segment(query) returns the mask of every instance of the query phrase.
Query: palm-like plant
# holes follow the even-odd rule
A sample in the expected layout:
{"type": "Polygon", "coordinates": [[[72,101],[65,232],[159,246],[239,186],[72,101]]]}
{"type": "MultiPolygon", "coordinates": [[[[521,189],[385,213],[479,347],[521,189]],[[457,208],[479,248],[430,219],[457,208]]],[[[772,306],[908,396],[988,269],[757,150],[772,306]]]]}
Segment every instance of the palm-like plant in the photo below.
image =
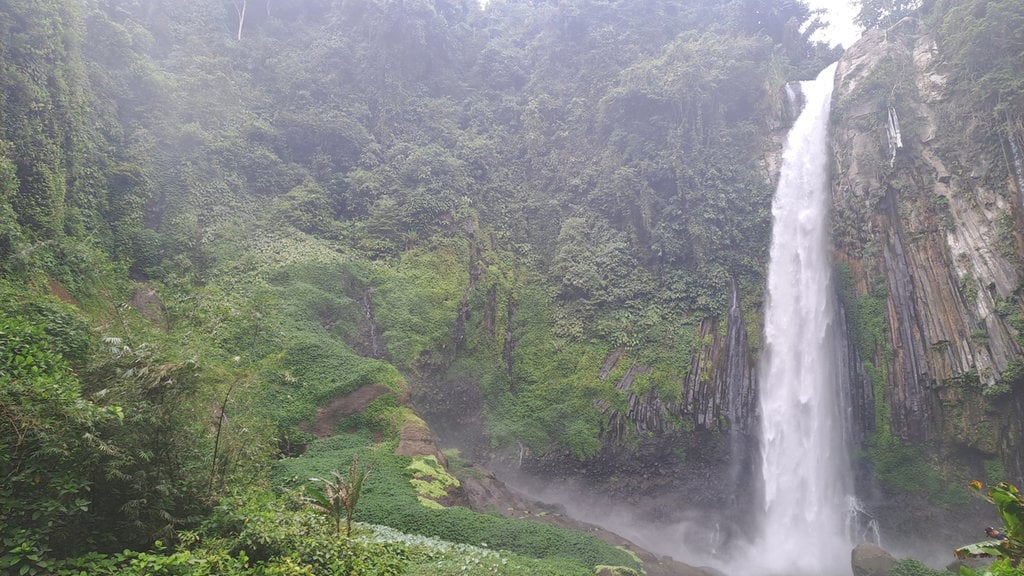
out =
{"type": "Polygon", "coordinates": [[[345,537],[350,536],[351,532],[353,513],[358,502],[368,470],[359,470],[357,457],[353,457],[349,473],[347,478],[338,471],[333,471],[334,481],[314,478],[310,480],[324,483],[324,491],[315,493],[305,498],[312,508],[330,517],[334,523],[337,534],[341,537],[342,521],[346,525],[345,537]]]}

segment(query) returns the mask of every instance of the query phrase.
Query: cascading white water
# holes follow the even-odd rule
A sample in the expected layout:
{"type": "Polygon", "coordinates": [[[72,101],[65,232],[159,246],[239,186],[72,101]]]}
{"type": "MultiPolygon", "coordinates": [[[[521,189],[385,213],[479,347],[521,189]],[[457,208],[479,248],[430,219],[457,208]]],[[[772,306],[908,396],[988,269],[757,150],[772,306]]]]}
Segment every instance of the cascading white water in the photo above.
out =
{"type": "Polygon", "coordinates": [[[753,572],[766,576],[828,576],[849,574],[850,542],[845,533],[848,498],[852,492],[851,467],[844,437],[841,361],[841,337],[837,329],[837,310],[831,278],[828,243],[829,171],[828,125],[835,63],[820,73],[815,81],[801,83],[806,105],[789,132],[773,209],[773,234],[769,265],[765,325],[765,349],[759,375],[762,431],[761,447],[765,505],[761,537],[755,545],[753,572]]]}

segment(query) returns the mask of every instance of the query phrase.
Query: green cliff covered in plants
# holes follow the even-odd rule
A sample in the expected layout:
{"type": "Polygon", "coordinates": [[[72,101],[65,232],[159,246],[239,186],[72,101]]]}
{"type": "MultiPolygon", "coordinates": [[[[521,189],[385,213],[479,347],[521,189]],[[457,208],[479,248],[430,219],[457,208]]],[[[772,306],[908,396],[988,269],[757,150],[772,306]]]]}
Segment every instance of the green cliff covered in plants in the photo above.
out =
{"type": "Polygon", "coordinates": [[[655,434],[726,430],[726,390],[713,365],[724,355],[725,312],[735,291],[756,334],[772,177],[764,160],[780,108],[778,89],[785,79],[818,68],[829,56],[797,30],[811,13],[795,3],[498,2],[347,0],[342,2],[15,0],[0,3],[0,266],[2,274],[2,474],[4,569],[24,573],[152,573],[261,571],[276,574],[343,568],[354,573],[446,573],[445,563],[461,556],[499,573],[591,573],[596,565],[639,569],[638,559],[588,536],[471,513],[460,488],[410,464],[440,456],[415,408],[441,426],[465,414],[479,450],[568,460],[589,459],[607,446],[632,447],[655,434]],[[331,533],[292,491],[347,467],[354,456],[369,470],[356,521],[503,552],[496,556],[426,543],[399,543],[376,527],[332,552],[313,553],[331,533]]]}

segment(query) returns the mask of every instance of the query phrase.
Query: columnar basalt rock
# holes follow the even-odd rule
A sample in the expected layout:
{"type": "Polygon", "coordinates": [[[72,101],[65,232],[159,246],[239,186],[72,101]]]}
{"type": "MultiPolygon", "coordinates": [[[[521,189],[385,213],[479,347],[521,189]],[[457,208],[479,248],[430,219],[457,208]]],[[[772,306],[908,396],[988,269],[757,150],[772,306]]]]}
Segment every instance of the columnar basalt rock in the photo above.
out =
{"type": "MultiPolygon", "coordinates": [[[[659,434],[686,429],[708,430],[718,432],[751,433],[756,416],[756,381],[747,340],[746,328],[741,317],[736,314],[729,317],[726,330],[719,330],[720,320],[712,318],[706,319],[700,324],[699,335],[700,346],[692,353],[690,369],[679,383],[681,393],[678,401],[667,401],[661,398],[656,388],[639,394],[632,389],[635,379],[650,371],[649,367],[638,365],[631,366],[615,384],[616,388],[627,393],[627,407],[625,411],[614,410],[605,402],[597,406],[606,413],[608,440],[620,439],[631,434],[659,434]]],[[[604,371],[604,379],[621,357],[621,351],[613,351],[605,361],[611,368],[604,371]]]]}
{"type": "MultiPolygon", "coordinates": [[[[1021,289],[1019,245],[1001,246],[1000,219],[1022,211],[1013,170],[1004,157],[979,143],[966,142],[966,127],[945,125],[952,96],[950,76],[935,39],[909,18],[886,31],[872,30],[839,61],[833,121],[833,239],[837,262],[850,267],[854,297],[884,298],[886,337],[859,349],[862,359],[879,373],[886,401],[876,403],[882,423],[890,427],[894,436],[910,442],[930,441],[954,448],[969,448],[990,459],[1021,449],[1008,443],[1015,425],[991,398],[1020,389],[1010,373],[1024,353],[1007,316],[1020,306],[1015,296],[1021,289]],[[885,127],[891,109],[899,115],[903,146],[892,161],[885,127]]],[[[863,326],[850,326],[854,340],[863,326]]]]}

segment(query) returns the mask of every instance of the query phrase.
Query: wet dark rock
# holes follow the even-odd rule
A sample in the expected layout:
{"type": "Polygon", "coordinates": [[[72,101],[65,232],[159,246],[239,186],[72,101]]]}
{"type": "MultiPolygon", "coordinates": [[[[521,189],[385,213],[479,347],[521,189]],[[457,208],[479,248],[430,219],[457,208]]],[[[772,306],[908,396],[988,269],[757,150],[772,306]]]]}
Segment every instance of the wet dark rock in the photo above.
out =
{"type": "Polygon", "coordinates": [[[873,29],[844,54],[837,69],[833,140],[836,166],[832,189],[835,218],[833,241],[837,261],[849,266],[857,296],[873,292],[886,295],[889,346],[894,355],[886,370],[886,396],[891,405],[893,435],[911,443],[940,442],[946,447],[970,447],[990,459],[1000,455],[999,438],[1018,438],[1019,426],[1010,418],[990,422],[983,398],[960,383],[976,380],[978,390],[995,385],[1008,366],[1021,359],[1023,351],[1013,336],[1014,330],[997,311],[1000,303],[1011,298],[1022,282],[1019,267],[994,245],[1001,215],[1014,210],[1015,199],[1004,192],[1011,180],[1001,148],[996,153],[976,142],[955,140],[940,129],[948,120],[942,107],[954,91],[953,73],[935,38],[910,19],[887,31],[873,29]],[[901,63],[900,82],[909,81],[916,89],[901,100],[896,112],[905,120],[901,137],[904,144],[894,158],[877,142],[885,136],[886,114],[891,109],[888,93],[863,88],[885,74],[894,61],[901,63]],[[952,183],[952,174],[962,174],[965,166],[997,177],[952,183]]]}
{"type": "Polygon", "coordinates": [[[885,550],[877,545],[869,543],[863,543],[856,546],[851,553],[851,563],[854,576],[889,576],[892,569],[895,564],[895,558],[885,550]]]}
{"type": "Polygon", "coordinates": [[[804,95],[799,81],[793,81],[786,83],[784,89],[785,93],[785,97],[783,101],[783,112],[782,125],[785,129],[791,127],[806,104],[804,95]]]}

